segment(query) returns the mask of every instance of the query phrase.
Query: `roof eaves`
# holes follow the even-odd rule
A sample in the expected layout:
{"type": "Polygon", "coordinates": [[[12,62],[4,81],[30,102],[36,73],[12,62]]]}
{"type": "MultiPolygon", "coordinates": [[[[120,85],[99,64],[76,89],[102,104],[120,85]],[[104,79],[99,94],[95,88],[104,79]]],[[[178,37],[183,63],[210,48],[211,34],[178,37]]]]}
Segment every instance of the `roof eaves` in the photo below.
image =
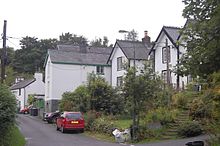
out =
{"type": "Polygon", "coordinates": [[[119,44],[120,43],[116,42],[121,50],[122,50],[123,54],[127,57],[126,58],[130,59],[127,55],[123,49],[119,44]]]}
{"type": "Polygon", "coordinates": [[[23,86],[14,88],[11,88],[11,90],[21,89],[26,87],[36,81],[36,79],[32,79],[29,83],[23,86]]]}
{"type": "Polygon", "coordinates": [[[63,64],[76,65],[80,65],[93,66],[110,66],[112,65],[106,64],[92,64],[80,63],[68,62],[64,62],[52,61],[52,63],[57,64],[63,64]]]}
{"type": "Polygon", "coordinates": [[[112,50],[107,61],[107,65],[108,64],[112,54],[114,53],[112,52],[114,52],[117,40],[116,41],[112,50]]]}
{"type": "Polygon", "coordinates": [[[166,30],[164,26],[163,29],[165,33],[168,37],[169,39],[176,48],[177,48],[177,43],[175,42],[174,41],[167,31],[166,30]]]}

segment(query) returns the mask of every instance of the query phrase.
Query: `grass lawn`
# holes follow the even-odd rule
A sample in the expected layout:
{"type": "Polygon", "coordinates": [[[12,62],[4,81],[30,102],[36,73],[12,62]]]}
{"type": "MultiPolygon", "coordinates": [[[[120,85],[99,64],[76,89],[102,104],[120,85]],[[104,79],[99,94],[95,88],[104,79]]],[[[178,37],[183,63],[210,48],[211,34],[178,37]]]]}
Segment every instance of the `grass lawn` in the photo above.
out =
{"type": "Polygon", "coordinates": [[[125,119],[119,120],[121,119],[117,120],[114,120],[113,122],[116,127],[120,129],[124,129],[122,130],[129,128],[130,128],[131,124],[132,124],[132,120],[130,119],[125,119]]]}

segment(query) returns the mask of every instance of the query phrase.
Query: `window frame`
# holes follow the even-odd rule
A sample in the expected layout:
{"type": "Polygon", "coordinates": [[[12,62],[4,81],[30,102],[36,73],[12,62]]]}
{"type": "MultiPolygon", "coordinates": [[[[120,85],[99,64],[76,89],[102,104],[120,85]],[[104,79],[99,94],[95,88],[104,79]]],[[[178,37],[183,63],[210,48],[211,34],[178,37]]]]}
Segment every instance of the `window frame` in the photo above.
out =
{"type": "Polygon", "coordinates": [[[123,83],[123,76],[118,76],[117,78],[117,82],[116,83],[117,87],[121,87],[123,83]]]}
{"type": "Polygon", "coordinates": [[[101,66],[96,66],[96,74],[100,75],[104,75],[104,66],[99,65],[101,66]]]}
{"type": "Polygon", "coordinates": [[[117,58],[117,71],[119,71],[123,70],[123,66],[122,57],[123,56],[117,58]]]}
{"type": "MultiPolygon", "coordinates": [[[[163,64],[167,63],[167,52],[166,47],[162,47],[162,62],[163,64]]],[[[168,52],[169,58],[168,59],[170,60],[168,60],[170,64],[171,60],[171,50],[169,45],[168,47],[168,52]]]]}

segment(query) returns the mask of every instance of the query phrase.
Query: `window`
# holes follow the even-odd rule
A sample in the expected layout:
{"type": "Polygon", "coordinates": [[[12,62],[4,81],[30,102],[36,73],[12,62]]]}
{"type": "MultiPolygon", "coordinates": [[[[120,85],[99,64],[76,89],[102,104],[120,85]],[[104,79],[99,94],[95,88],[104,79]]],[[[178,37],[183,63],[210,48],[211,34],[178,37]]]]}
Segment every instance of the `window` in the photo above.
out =
{"type": "Polygon", "coordinates": [[[119,71],[123,69],[122,58],[123,57],[118,57],[117,60],[117,70],[119,71]]]}
{"type": "Polygon", "coordinates": [[[19,97],[21,94],[21,89],[19,89],[19,97]]]}
{"type": "MultiPolygon", "coordinates": [[[[167,83],[167,70],[163,70],[161,76],[162,74],[162,80],[165,82],[163,83],[167,83]]],[[[170,74],[169,78],[170,80],[170,84],[171,82],[171,69],[169,72],[170,74]]]]}
{"type": "Polygon", "coordinates": [[[120,77],[117,77],[117,85],[118,87],[122,86],[123,80],[122,81],[122,76],[118,76],[120,77]]]}
{"type": "Polygon", "coordinates": [[[170,52],[170,47],[168,47],[168,51],[167,51],[166,47],[163,47],[162,50],[162,63],[167,63],[167,58],[169,63],[171,59],[170,52]],[[167,54],[167,52],[168,53],[168,57],[167,54]]]}
{"type": "Polygon", "coordinates": [[[96,69],[96,73],[99,74],[104,75],[104,66],[97,66],[96,69]]]}

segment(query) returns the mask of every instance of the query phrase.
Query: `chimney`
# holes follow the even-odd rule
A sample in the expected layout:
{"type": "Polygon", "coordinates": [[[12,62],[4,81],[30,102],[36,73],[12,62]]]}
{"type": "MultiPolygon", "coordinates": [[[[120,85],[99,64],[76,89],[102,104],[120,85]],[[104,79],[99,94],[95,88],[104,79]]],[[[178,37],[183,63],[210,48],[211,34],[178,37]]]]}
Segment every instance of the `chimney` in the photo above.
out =
{"type": "Polygon", "coordinates": [[[43,74],[41,73],[36,73],[35,72],[34,77],[37,81],[43,81],[43,74]]]}
{"type": "Polygon", "coordinates": [[[142,38],[142,42],[148,44],[152,43],[151,42],[151,39],[148,35],[148,31],[146,31],[148,30],[144,31],[144,38],[142,38]]]}

